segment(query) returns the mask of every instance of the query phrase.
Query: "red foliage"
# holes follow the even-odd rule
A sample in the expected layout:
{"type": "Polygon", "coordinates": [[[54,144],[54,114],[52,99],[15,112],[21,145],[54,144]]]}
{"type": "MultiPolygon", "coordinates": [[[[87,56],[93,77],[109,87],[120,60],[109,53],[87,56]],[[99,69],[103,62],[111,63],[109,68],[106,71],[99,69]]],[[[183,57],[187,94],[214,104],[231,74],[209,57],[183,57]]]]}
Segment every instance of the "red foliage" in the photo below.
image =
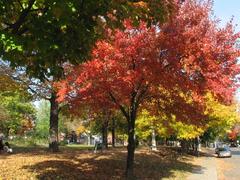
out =
{"type": "Polygon", "coordinates": [[[158,101],[163,102],[164,106],[160,106],[161,110],[175,113],[185,120],[195,121],[197,120],[185,115],[196,116],[196,108],[189,103],[185,103],[184,98],[180,96],[181,93],[190,95],[194,101],[201,103],[203,95],[207,92],[210,92],[223,101],[228,102],[231,100],[235,87],[236,76],[239,72],[239,67],[237,64],[237,59],[239,52],[234,46],[239,34],[234,34],[233,26],[230,22],[226,27],[221,29],[217,27],[217,21],[210,18],[210,14],[211,4],[197,1],[188,0],[181,4],[178,10],[168,22],[162,25],[147,27],[145,23],[141,22],[139,27],[135,27],[127,19],[124,24],[125,30],[108,31],[108,36],[107,40],[101,40],[97,42],[95,47],[92,52],[92,60],[76,67],[69,71],[65,81],[58,83],[59,91],[59,101],[66,101],[70,104],[71,108],[77,110],[80,104],[88,105],[97,110],[100,108],[116,108],[120,110],[126,118],[128,125],[128,141],[127,176],[133,172],[133,167],[135,144],[134,134],[135,122],[139,107],[149,100],[154,98],[158,101]],[[166,92],[171,95],[166,97],[166,92]],[[167,101],[167,108],[165,105],[167,101]]]}
{"type": "Polygon", "coordinates": [[[239,124],[238,124],[234,126],[231,131],[228,135],[229,139],[234,141],[235,140],[236,140],[240,133],[240,128],[239,124]]]}
{"type": "Polygon", "coordinates": [[[186,1],[179,10],[179,11],[176,15],[172,17],[171,21],[165,24],[161,28],[162,31],[161,36],[161,49],[167,49],[167,61],[173,68],[171,74],[167,73],[167,75],[171,75],[165,78],[170,79],[175,75],[179,77],[179,81],[186,85],[185,88],[193,90],[198,94],[205,91],[210,91],[212,92],[223,100],[228,101],[232,99],[232,94],[236,89],[233,87],[235,75],[239,73],[239,67],[237,64],[237,58],[239,55],[239,51],[235,47],[236,40],[239,38],[239,33],[234,34],[234,27],[230,21],[225,28],[218,28],[218,20],[212,20],[210,17],[212,3],[201,1],[200,2],[194,1],[186,1]],[[182,70],[186,76],[187,74],[187,79],[183,80],[182,70]]]}
{"type": "MultiPolygon", "coordinates": [[[[156,71],[156,68],[161,66],[157,59],[159,52],[157,48],[157,36],[155,28],[147,29],[146,25],[142,22],[139,28],[134,28],[129,21],[125,22],[126,31],[117,30],[109,34],[109,41],[98,41],[92,55],[93,59],[90,61],[74,68],[66,80],[60,83],[59,100],[63,100],[64,99],[75,104],[82,102],[89,104],[93,107],[102,107],[111,106],[115,107],[121,105],[127,106],[129,107],[131,103],[131,94],[134,93],[138,96],[144,95],[151,83],[157,78],[152,71],[156,71]],[[115,102],[112,101],[114,96],[115,102]],[[75,97],[73,99],[70,95],[75,97]]],[[[139,100],[144,98],[139,97],[139,100]]]]}
{"type": "Polygon", "coordinates": [[[134,100],[137,106],[147,97],[158,94],[158,98],[164,98],[164,94],[158,91],[160,87],[175,95],[175,99],[177,99],[176,93],[180,91],[185,93],[190,92],[194,99],[200,101],[202,96],[206,91],[210,91],[222,100],[228,102],[232,97],[235,87],[234,83],[236,80],[235,76],[239,71],[239,67],[237,64],[237,59],[239,52],[234,46],[239,34],[234,34],[233,24],[229,23],[225,28],[218,28],[218,21],[210,18],[211,3],[187,1],[180,7],[178,12],[174,14],[170,21],[158,27],[151,27],[149,29],[143,21],[138,28],[132,26],[131,21],[125,21],[125,31],[119,30],[109,31],[108,40],[97,41],[96,46],[92,52],[92,60],[85,63],[72,69],[65,81],[59,82],[59,101],[66,100],[75,107],[82,103],[90,105],[95,108],[104,107],[123,107],[130,109],[134,100]]]}
{"type": "Polygon", "coordinates": [[[236,141],[237,137],[238,133],[236,131],[232,130],[228,135],[228,137],[229,139],[234,141],[235,139],[236,141]]]}

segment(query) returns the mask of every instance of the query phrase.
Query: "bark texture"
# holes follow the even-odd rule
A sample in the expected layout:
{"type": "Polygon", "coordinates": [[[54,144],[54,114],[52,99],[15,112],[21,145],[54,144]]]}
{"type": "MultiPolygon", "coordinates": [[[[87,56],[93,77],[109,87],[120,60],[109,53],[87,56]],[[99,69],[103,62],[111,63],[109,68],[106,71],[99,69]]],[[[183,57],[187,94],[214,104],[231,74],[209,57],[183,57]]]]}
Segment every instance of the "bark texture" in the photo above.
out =
{"type": "Polygon", "coordinates": [[[56,152],[59,151],[58,138],[58,131],[59,111],[59,102],[58,104],[57,99],[56,92],[52,92],[51,98],[50,101],[50,122],[49,137],[49,148],[52,152],[56,152]]]}

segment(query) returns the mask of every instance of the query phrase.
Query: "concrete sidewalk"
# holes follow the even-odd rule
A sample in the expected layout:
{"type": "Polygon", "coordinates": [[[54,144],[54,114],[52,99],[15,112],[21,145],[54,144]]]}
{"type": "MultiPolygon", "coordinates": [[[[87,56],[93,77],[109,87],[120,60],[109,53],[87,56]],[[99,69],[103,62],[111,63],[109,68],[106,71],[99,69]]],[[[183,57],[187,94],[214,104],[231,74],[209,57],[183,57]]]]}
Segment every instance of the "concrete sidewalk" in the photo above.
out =
{"type": "Polygon", "coordinates": [[[215,160],[214,156],[213,156],[211,151],[206,149],[205,151],[204,149],[204,153],[206,153],[206,156],[200,157],[197,160],[194,164],[198,165],[199,167],[194,169],[187,179],[188,180],[217,180],[217,173],[215,160]]]}

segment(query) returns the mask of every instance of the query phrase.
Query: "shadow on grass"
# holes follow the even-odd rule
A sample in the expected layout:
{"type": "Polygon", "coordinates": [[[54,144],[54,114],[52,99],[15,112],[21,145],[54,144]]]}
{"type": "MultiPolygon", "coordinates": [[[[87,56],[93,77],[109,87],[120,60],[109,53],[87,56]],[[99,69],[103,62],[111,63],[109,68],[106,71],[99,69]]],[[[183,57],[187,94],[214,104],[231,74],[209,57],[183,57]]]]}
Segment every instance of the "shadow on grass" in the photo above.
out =
{"type": "Polygon", "coordinates": [[[121,161],[115,160],[110,160],[102,159],[102,160],[98,162],[94,162],[94,160],[90,159],[86,159],[83,161],[76,162],[65,160],[53,160],[45,161],[38,163],[33,166],[27,166],[23,167],[26,168],[31,171],[36,171],[37,169],[38,173],[37,178],[40,179],[74,179],[88,180],[103,179],[121,179],[121,172],[120,170],[122,167],[121,161]]]}
{"type": "MultiPolygon", "coordinates": [[[[126,149],[118,149],[116,150],[109,150],[102,153],[95,154],[87,152],[77,151],[73,151],[67,150],[67,151],[58,153],[57,159],[51,159],[38,162],[33,165],[26,165],[21,168],[26,169],[30,172],[36,172],[38,179],[72,179],[91,180],[120,179],[124,179],[124,173],[126,162],[126,149]]],[[[135,158],[135,171],[136,179],[161,179],[165,177],[170,178],[176,178],[175,175],[180,175],[182,179],[184,173],[194,171],[198,172],[203,168],[200,166],[194,165],[190,163],[191,156],[179,156],[175,151],[163,149],[158,152],[154,153],[150,153],[146,151],[137,151],[135,158]]]]}

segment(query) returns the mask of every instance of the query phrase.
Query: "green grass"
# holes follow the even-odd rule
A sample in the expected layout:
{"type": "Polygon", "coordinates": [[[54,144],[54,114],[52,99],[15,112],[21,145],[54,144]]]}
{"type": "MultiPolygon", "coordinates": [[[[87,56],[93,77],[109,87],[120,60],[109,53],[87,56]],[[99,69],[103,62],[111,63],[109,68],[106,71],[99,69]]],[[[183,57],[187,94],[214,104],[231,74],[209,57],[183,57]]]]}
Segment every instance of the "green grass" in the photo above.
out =
{"type": "Polygon", "coordinates": [[[93,150],[94,149],[94,145],[90,145],[78,144],[68,144],[64,146],[59,147],[62,148],[71,149],[75,150],[73,149],[78,150],[93,150]]]}
{"type": "MultiPolygon", "coordinates": [[[[46,139],[41,139],[33,137],[24,138],[22,137],[17,137],[12,140],[8,140],[11,146],[16,147],[28,148],[41,147],[48,147],[48,140],[46,139]]],[[[75,144],[70,144],[60,143],[60,149],[84,150],[93,150],[94,146],[94,145],[75,144]]]]}
{"type": "Polygon", "coordinates": [[[29,137],[25,138],[21,137],[17,137],[12,140],[8,140],[8,142],[11,143],[9,144],[13,146],[24,147],[35,147],[42,146],[44,147],[48,145],[48,140],[46,139],[41,139],[34,137],[29,137]]]}

